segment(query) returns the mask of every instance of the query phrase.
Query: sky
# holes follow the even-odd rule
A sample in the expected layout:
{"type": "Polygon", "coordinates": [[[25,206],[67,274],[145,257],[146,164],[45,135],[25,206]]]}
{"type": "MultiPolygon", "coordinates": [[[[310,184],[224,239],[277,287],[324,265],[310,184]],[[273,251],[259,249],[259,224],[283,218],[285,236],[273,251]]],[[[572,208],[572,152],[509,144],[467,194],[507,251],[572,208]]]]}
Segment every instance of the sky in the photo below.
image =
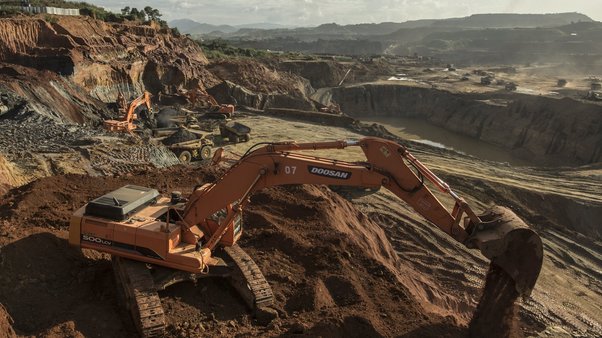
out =
{"type": "Polygon", "coordinates": [[[95,4],[115,12],[126,6],[141,8],[148,6],[159,9],[166,21],[188,18],[202,23],[235,25],[266,22],[294,26],[316,26],[320,24],[335,22],[339,24],[398,22],[420,19],[435,19],[466,16],[481,13],[544,13],[579,12],[587,15],[595,20],[602,21],[602,0],[196,0],[147,0],[143,1],[101,0],[87,0],[87,2],[95,4]]]}

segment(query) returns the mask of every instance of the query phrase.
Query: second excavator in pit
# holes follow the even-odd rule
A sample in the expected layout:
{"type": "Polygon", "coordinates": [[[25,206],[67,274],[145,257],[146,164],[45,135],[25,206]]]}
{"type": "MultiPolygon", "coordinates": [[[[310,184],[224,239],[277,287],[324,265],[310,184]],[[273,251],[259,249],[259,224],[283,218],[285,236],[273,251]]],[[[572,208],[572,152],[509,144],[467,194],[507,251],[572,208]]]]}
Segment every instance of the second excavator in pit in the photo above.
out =
{"type": "MultiPolygon", "coordinates": [[[[172,193],[171,198],[163,197],[154,189],[129,185],[95,199],[75,212],[71,219],[69,241],[73,245],[108,253],[113,256],[115,274],[133,318],[142,336],[154,336],[163,334],[166,323],[157,291],[177,282],[211,276],[219,276],[227,278],[259,317],[268,310],[273,301],[271,288],[252,259],[236,244],[243,231],[242,213],[252,193],[269,186],[295,184],[319,184],[341,187],[351,187],[370,194],[383,186],[400,198],[431,223],[468,248],[477,249],[511,277],[519,294],[529,296],[536,282],[541,268],[543,253],[541,238],[510,210],[496,206],[482,215],[477,215],[470,206],[443,181],[420,162],[403,146],[392,141],[376,138],[365,138],[358,141],[342,141],[307,143],[284,142],[259,144],[253,147],[234,164],[215,182],[196,187],[186,200],[178,193],[172,193]],[[362,162],[350,162],[305,155],[302,151],[343,148],[360,147],[367,160],[362,162]],[[438,189],[451,196],[455,203],[450,211],[441,203],[424,182],[429,181],[438,189]]],[[[218,163],[223,151],[217,150],[213,162],[218,163]]]]}
{"type": "Polygon", "coordinates": [[[126,107],[126,103],[122,94],[119,94],[118,103],[118,111],[123,114],[118,120],[104,120],[104,126],[106,130],[114,132],[127,132],[132,134],[136,127],[134,122],[138,117],[136,113],[136,109],[144,104],[149,114],[152,110],[150,99],[150,93],[145,91],[143,94],[136,98],[126,107]]]}

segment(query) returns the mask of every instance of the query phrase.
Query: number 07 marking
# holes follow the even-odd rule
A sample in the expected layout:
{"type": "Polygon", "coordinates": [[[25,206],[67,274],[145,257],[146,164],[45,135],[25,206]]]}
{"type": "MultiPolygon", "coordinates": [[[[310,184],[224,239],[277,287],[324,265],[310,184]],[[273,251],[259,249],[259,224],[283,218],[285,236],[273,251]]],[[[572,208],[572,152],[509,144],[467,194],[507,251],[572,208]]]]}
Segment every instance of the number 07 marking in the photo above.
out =
{"type": "Polygon", "coordinates": [[[294,175],[296,171],[296,166],[285,166],[285,174],[289,175],[292,174],[294,175]]]}

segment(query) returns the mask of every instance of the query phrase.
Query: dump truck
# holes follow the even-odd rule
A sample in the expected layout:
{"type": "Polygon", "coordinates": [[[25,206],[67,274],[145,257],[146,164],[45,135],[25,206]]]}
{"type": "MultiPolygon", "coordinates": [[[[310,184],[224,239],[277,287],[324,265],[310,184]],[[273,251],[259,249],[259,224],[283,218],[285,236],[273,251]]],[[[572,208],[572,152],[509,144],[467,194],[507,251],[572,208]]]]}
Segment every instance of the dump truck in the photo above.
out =
{"type": "Polygon", "coordinates": [[[195,161],[200,161],[207,160],[211,158],[212,152],[213,142],[204,138],[200,139],[182,142],[177,143],[166,146],[169,149],[176,155],[181,162],[186,164],[195,161]]]}
{"type": "Polygon", "coordinates": [[[246,142],[250,140],[250,135],[251,128],[245,125],[238,122],[225,122],[227,123],[220,124],[219,128],[222,138],[226,138],[232,143],[246,142]]]}
{"type": "MultiPolygon", "coordinates": [[[[159,140],[163,144],[175,154],[182,163],[189,163],[195,161],[200,161],[209,159],[212,154],[212,148],[214,144],[212,140],[205,137],[205,135],[196,130],[192,130],[184,127],[180,127],[168,133],[166,137],[159,140]]],[[[153,130],[153,135],[160,137],[174,128],[162,128],[153,130]]]]}

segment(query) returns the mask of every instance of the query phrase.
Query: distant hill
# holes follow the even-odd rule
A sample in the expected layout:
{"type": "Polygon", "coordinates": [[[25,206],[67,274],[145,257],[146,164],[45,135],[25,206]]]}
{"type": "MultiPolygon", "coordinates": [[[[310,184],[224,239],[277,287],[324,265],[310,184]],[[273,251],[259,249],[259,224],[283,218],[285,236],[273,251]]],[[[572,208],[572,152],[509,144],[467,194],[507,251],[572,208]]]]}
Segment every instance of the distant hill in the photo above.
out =
{"type": "Polygon", "coordinates": [[[241,29],[281,29],[294,28],[295,26],[284,25],[271,23],[251,23],[253,24],[249,24],[235,25],[234,27],[241,29]]]}
{"type": "Polygon", "coordinates": [[[425,32],[413,30],[401,30],[383,40],[384,45],[393,46],[387,50],[390,54],[405,55],[416,54],[435,57],[458,65],[485,64],[525,64],[535,62],[545,62],[570,64],[576,68],[596,72],[602,70],[602,22],[585,22],[581,21],[562,26],[548,27],[508,28],[451,29],[444,27],[424,29],[425,32]]]}
{"type": "Polygon", "coordinates": [[[269,23],[259,23],[236,25],[215,25],[203,23],[188,19],[178,19],[169,22],[169,26],[178,28],[181,33],[188,34],[205,34],[219,32],[228,34],[235,32],[241,29],[259,29],[266,30],[287,28],[291,26],[269,23]]]}
{"type": "MultiPolygon", "coordinates": [[[[352,24],[348,25],[341,25],[334,23],[323,24],[316,27],[303,27],[291,29],[243,29],[232,32],[221,30],[223,34],[212,35],[230,39],[244,38],[246,40],[294,37],[304,41],[315,41],[319,39],[335,40],[340,39],[362,39],[371,37],[386,36],[406,36],[411,40],[416,40],[412,35],[417,33],[420,38],[429,32],[452,31],[471,29],[556,27],[581,22],[593,22],[593,20],[584,14],[576,13],[534,14],[477,14],[461,18],[413,20],[399,23],[393,22],[352,24]]],[[[213,27],[213,31],[220,30],[213,27]]],[[[252,28],[261,28],[257,26],[252,28]]]]}
{"type": "MultiPolygon", "coordinates": [[[[532,14],[500,14],[477,14],[465,17],[436,20],[417,20],[398,23],[394,22],[386,22],[375,24],[367,23],[347,25],[332,23],[323,24],[316,27],[261,29],[259,25],[248,25],[244,28],[230,26],[228,31],[225,27],[207,25],[203,38],[224,38],[237,47],[315,53],[366,55],[388,54],[409,55],[416,53],[421,55],[434,56],[460,63],[487,62],[503,62],[504,58],[517,62],[530,62],[542,59],[553,61],[570,54],[588,54],[588,48],[592,48],[591,53],[597,57],[600,37],[599,23],[581,13],[532,14]]],[[[201,24],[188,22],[189,27],[180,28],[181,32],[197,33],[201,24]]]]}
{"type": "Polygon", "coordinates": [[[556,27],[578,22],[592,22],[593,20],[582,13],[573,13],[539,14],[508,14],[504,13],[498,14],[477,14],[466,17],[440,20],[433,22],[432,26],[436,26],[455,27],[464,29],[479,28],[524,28],[547,27],[556,27]]]}
{"type": "Polygon", "coordinates": [[[188,34],[205,34],[213,32],[218,31],[225,33],[232,33],[238,30],[236,27],[228,25],[213,25],[204,23],[200,23],[189,19],[177,19],[169,22],[169,26],[178,28],[181,33],[188,34]]]}

